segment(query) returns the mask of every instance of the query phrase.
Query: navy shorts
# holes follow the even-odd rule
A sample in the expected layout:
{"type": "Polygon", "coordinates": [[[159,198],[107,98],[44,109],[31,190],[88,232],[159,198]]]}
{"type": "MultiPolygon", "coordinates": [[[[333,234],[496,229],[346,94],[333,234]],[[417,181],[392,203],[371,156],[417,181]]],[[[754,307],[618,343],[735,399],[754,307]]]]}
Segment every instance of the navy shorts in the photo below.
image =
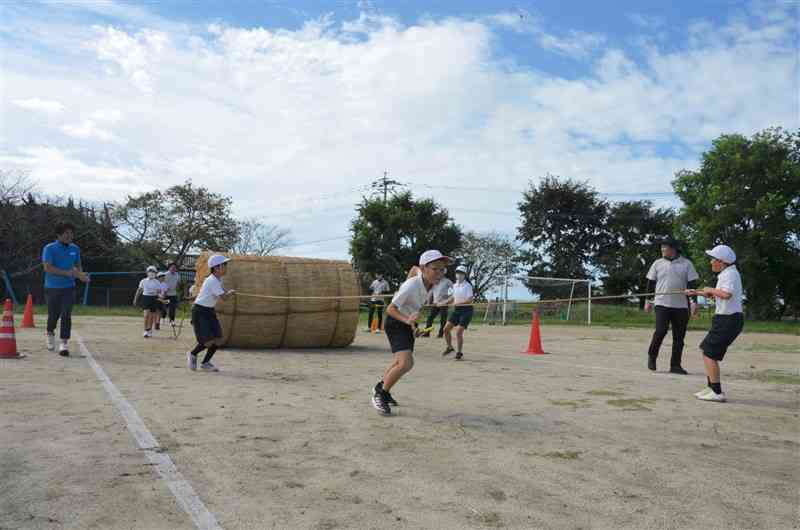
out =
{"type": "Polygon", "coordinates": [[[214,309],[196,304],[192,306],[192,324],[198,344],[205,344],[210,341],[215,339],[222,338],[222,329],[214,309]]]}
{"type": "Polygon", "coordinates": [[[736,313],[729,315],[714,315],[712,321],[712,325],[710,330],[700,345],[700,347],[706,357],[718,361],[722,361],[729,347],[742,331],[744,321],[742,313],[736,313]]]}
{"type": "Polygon", "coordinates": [[[447,321],[455,326],[459,326],[467,329],[472,319],[474,311],[474,306],[457,306],[447,321]]]}
{"type": "Polygon", "coordinates": [[[415,343],[414,330],[410,325],[401,322],[390,316],[387,316],[384,326],[384,330],[389,342],[392,353],[403,351],[408,351],[413,352],[415,343]]]}
{"type": "Polygon", "coordinates": [[[143,295],[141,299],[142,299],[142,309],[155,312],[160,310],[160,305],[158,301],[158,296],[151,296],[143,295]]]}

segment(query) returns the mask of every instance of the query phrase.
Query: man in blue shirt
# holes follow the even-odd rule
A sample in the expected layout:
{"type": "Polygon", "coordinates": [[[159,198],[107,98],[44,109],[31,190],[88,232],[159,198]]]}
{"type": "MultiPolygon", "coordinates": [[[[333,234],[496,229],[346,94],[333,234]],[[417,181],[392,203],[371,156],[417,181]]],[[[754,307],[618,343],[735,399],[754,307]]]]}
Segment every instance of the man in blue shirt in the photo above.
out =
{"type": "Polygon", "coordinates": [[[52,352],[55,348],[55,329],[60,319],[60,342],[59,352],[60,356],[69,356],[68,342],[71,334],[71,319],[72,305],[74,297],[75,279],[79,279],[84,283],[89,281],[88,275],[82,271],[79,247],[72,242],[74,237],[74,226],[69,223],[59,223],[55,229],[57,240],[46,245],[42,252],[42,260],[45,273],[45,291],[48,305],[47,338],[47,349],[52,352]]]}

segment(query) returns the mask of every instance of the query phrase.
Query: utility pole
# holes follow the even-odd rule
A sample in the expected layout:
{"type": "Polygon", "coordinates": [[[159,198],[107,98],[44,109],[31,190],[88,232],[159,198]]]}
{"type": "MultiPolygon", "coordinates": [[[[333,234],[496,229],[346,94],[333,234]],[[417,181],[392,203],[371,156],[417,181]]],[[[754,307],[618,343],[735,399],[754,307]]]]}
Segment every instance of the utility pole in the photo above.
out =
{"type": "Polygon", "coordinates": [[[372,188],[379,191],[382,190],[383,196],[383,201],[385,205],[388,200],[388,194],[389,188],[393,188],[396,186],[400,186],[405,185],[398,181],[392,180],[388,178],[388,171],[384,171],[382,178],[380,178],[372,183],[372,188]]]}

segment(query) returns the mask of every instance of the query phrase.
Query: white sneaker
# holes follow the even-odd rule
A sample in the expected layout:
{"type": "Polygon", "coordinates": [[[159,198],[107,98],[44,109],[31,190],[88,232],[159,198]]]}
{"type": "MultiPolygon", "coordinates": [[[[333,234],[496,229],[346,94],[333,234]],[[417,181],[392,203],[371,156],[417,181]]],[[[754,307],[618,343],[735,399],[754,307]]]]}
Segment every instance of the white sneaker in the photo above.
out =
{"type": "Polygon", "coordinates": [[[143,333],[143,338],[150,338],[152,336],[150,331],[146,330],[143,333]]]}
{"type": "Polygon", "coordinates": [[[704,395],[710,392],[712,392],[711,388],[707,387],[706,387],[700,391],[695,393],[694,396],[699,399],[704,395]]]}
{"type": "Polygon", "coordinates": [[[726,402],[726,396],[724,392],[719,394],[712,391],[708,393],[698,397],[698,399],[707,401],[720,402],[726,402]]]}
{"type": "Polygon", "coordinates": [[[210,362],[206,362],[201,364],[201,369],[205,371],[214,372],[219,372],[219,369],[210,362]]]}
{"type": "Polygon", "coordinates": [[[55,338],[54,334],[46,334],[46,340],[47,350],[50,351],[54,351],[55,349],[55,338]]]}
{"type": "Polygon", "coordinates": [[[191,352],[187,352],[187,364],[189,369],[193,371],[196,371],[197,367],[197,356],[192,354],[191,352]]]}
{"type": "Polygon", "coordinates": [[[68,342],[66,341],[61,341],[59,348],[59,355],[64,356],[64,357],[69,356],[68,342]]]}

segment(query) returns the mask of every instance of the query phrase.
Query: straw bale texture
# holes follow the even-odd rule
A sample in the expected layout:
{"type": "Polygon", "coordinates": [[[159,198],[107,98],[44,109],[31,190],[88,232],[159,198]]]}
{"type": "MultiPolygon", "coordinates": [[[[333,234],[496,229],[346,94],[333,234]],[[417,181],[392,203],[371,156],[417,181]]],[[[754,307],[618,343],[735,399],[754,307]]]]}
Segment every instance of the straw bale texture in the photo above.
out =
{"type": "MultiPolygon", "coordinates": [[[[225,301],[220,300],[216,307],[227,346],[246,348],[267,348],[346,347],[354,341],[358,321],[359,299],[322,300],[270,299],[241,296],[234,296],[225,301]]],[[[360,294],[358,280],[350,264],[345,261],[327,260],[273,256],[244,256],[224,254],[231,258],[223,281],[226,289],[234,289],[239,292],[275,296],[351,296],[360,294]]],[[[197,259],[195,284],[198,290],[209,273],[207,262],[212,253],[205,252],[197,259]]]]}

